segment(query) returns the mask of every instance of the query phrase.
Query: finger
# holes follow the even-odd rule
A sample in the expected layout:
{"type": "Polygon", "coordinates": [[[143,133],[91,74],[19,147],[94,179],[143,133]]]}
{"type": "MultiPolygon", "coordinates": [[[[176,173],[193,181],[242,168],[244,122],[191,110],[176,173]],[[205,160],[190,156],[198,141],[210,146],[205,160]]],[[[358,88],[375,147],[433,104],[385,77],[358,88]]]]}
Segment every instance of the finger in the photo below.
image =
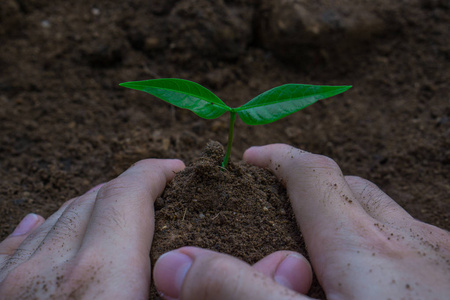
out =
{"type": "MultiPolygon", "coordinates": [[[[47,265],[49,259],[55,259],[57,256],[61,261],[65,256],[59,253],[69,254],[66,248],[70,246],[71,242],[67,237],[67,231],[74,231],[79,221],[77,220],[71,224],[68,224],[63,216],[77,201],[83,201],[84,198],[90,198],[94,199],[98,189],[92,189],[81,197],[74,198],[66,202],[52,215],[39,226],[33,231],[25,237],[19,247],[12,255],[7,258],[8,262],[4,265],[2,270],[6,273],[19,264],[30,259],[32,257],[37,255],[38,259],[34,261],[39,262],[39,265],[47,265]],[[52,254],[52,245],[54,250],[57,248],[58,256],[52,254]],[[39,250],[42,250],[42,257],[39,257],[39,250]],[[50,240],[56,237],[56,241],[51,242],[50,240]],[[42,247],[46,244],[47,240],[47,244],[46,248],[42,247]]],[[[84,214],[76,213],[78,217],[84,214]]]]}
{"type": "MultiPolygon", "coordinates": [[[[21,250],[28,253],[30,257],[43,243],[45,243],[46,238],[48,240],[61,232],[63,234],[69,230],[75,230],[72,228],[77,227],[83,216],[79,211],[74,210],[74,207],[80,206],[76,203],[94,201],[97,193],[101,185],[98,185],[81,196],[68,200],[38,228],[24,240],[21,246],[21,250]],[[67,214],[73,215],[78,217],[77,220],[67,220],[67,214]]],[[[86,213],[90,215],[90,211],[87,211],[86,213]]]]}
{"type": "Polygon", "coordinates": [[[185,247],[167,253],[160,257],[155,265],[154,272],[154,279],[156,287],[165,299],[201,300],[242,299],[250,300],[255,299],[261,300],[268,299],[310,299],[276,283],[274,280],[264,275],[246,263],[228,255],[218,253],[208,250],[192,247],[185,247]]]}
{"type": "Polygon", "coordinates": [[[245,152],[244,159],[250,163],[262,167],[268,167],[285,183],[297,220],[300,226],[306,242],[312,252],[318,249],[328,246],[332,247],[338,233],[343,232],[342,236],[351,236],[348,231],[359,236],[365,233],[357,232],[358,228],[364,229],[370,222],[370,218],[356,199],[344,178],[340,169],[334,161],[324,156],[312,154],[283,144],[275,144],[261,147],[252,147],[245,152]]]}
{"type": "Polygon", "coordinates": [[[371,182],[362,178],[355,176],[345,176],[345,179],[359,202],[368,214],[381,222],[391,223],[394,222],[398,222],[402,220],[409,221],[414,218],[391,198],[375,185],[371,182]]]}
{"type": "MultiPolygon", "coordinates": [[[[53,216],[49,220],[48,224],[45,224],[41,234],[44,237],[32,255],[36,269],[50,264],[56,265],[59,262],[68,261],[76,255],[80,247],[94,207],[96,197],[102,184],[90,190],[83,195],[72,200],[53,216]]],[[[34,244],[38,243],[37,238],[34,244]]]]}
{"type": "Polygon", "coordinates": [[[24,251],[20,248],[23,241],[29,237],[34,231],[40,227],[45,220],[41,216],[34,214],[28,214],[19,224],[12,234],[5,239],[0,245],[0,282],[4,280],[4,279],[12,268],[17,265],[18,261],[24,257],[28,257],[28,252],[24,251]]]}
{"type": "Polygon", "coordinates": [[[37,248],[42,242],[50,230],[54,225],[65,210],[76,198],[75,198],[66,202],[53,214],[45,220],[45,222],[25,238],[25,239],[20,246],[21,250],[28,253],[29,256],[32,255],[37,248]]]}
{"type": "Polygon", "coordinates": [[[27,238],[30,233],[42,224],[45,220],[44,218],[38,215],[32,213],[25,216],[15,229],[5,240],[0,243],[0,265],[4,259],[8,256],[13,255],[22,242],[27,238]]]}
{"type": "Polygon", "coordinates": [[[96,252],[101,253],[105,257],[127,260],[132,258],[132,253],[142,255],[139,257],[148,259],[154,228],[154,219],[153,202],[163,190],[167,182],[173,178],[175,173],[183,169],[185,164],[178,160],[169,160],[149,159],[138,162],[117,178],[105,184],[98,193],[88,226],[80,249],[89,248],[96,252]]]}
{"type": "Polygon", "coordinates": [[[306,294],[309,290],[312,283],[312,269],[310,264],[305,257],[298,253],[291,251],[278,251],[265,257],[253,265],[253,268],[270,278],[274,279],[277,283],[302,294],[306,294]]]}

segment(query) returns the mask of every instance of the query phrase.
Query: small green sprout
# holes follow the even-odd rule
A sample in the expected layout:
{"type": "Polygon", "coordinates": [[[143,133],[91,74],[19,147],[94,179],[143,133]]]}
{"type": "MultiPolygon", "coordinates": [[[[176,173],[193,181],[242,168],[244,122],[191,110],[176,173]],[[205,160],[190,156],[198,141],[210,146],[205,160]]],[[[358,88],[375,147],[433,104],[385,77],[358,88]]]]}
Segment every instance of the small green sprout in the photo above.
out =
{"type": "Polygon", "coordinates": [[[327,86],[296,84],[287,84],[273,88],[261,94],[238,108],[231,108],[228,106],[212,92],[204,87],[194,82],[182,79],[170,78],[165,79],[156,79],[121,83],[120,86],[142,91],[146,92],[180,108],[189,109],[199,116],[205,119],[214,119],[220,116],[226,112],[230,112],[230,122],[228,143],[222,167],[227,168],[230,155],[234,133],[234,125],[237,113],[244,123],[251,125],[267,124],[278,120],[302,109],[320,100],[339,94],[348,90],[352,86],[327,86]]]}

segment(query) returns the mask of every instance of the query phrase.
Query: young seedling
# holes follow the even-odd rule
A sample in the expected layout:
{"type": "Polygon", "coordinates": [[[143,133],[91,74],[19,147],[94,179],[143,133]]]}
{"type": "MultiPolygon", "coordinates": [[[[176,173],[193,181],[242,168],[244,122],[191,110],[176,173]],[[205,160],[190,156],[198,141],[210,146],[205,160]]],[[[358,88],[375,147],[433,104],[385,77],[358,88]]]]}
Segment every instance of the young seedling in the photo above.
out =
{"type": "Polygon", "coordinates": [[[158,79],[120,83],[121,86],[146,92],[178,107],[191,110],[200,117],[207,119],[213,119],[218,117],[226,112],[230,112],[230,120],[228,144],[222,167],[227,167],[230,156],[234,133],[234,126],[236,114],[241,118],[244,123],[251,125],[268,124],[300,110],[320,100],[339,94],[348,90],[352,86],[327,86],[296,84],[287,84],[273,88],[261,94],[238,108],[231,108],[228,106],[212,92],[204,87],[194,82],[186,80],[173,78],[158,79]]]}

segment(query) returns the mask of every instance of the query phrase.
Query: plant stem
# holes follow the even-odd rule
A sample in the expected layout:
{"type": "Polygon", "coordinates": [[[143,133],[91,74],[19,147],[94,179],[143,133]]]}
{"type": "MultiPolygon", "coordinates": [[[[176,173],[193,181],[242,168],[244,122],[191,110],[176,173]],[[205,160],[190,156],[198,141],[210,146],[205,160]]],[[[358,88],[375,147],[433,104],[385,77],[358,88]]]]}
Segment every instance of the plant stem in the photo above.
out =
{"type": "Polygon", "coordinates": [[[234,126],[236,114],[236,112],[232,111],[230,111],[230,119],[229,132],[228,143],[227,147],[226,152],[223,163],[222,162],[222,167],[226,169],[226,168],[228,164],[231,152],[232,145],[234,133],[234,126]]]}

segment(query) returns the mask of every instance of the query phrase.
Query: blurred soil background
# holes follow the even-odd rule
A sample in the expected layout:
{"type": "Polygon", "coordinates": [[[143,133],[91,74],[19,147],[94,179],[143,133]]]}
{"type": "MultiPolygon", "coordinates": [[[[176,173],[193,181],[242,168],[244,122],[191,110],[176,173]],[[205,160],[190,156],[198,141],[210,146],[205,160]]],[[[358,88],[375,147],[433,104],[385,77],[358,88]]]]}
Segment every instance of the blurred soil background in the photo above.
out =
{"type": "Polygon", "coordinates": [[[347,175],[357,175],[373,181],[416,218],[448,230],[450,223],[450,0],[419,0],[399,1],[377,0],[343,1],[271,0],[132,0],[128,1],[106,0],[53,1],[45,0],[1,0],[0,9],[0,236],[5,238],[28,212],[33,212],[48,217],[64,202],[118,175],[136,161],[149,157],[182,159],[187,165],[198,157],[209,139],[227,143],[228,116],[213,120],[202,120],[191,112],[178,109],[149,95],[119,87],[120,82],[170,77],[189,79],[208,87],[230,106],[239,106],[267,89],[287,83],[354,85],[347,93],[318,103],[273,124],[250,127],[237,120],[232,160],[239,161],[244,150],[253,145],[284,143],[333,158],[347,175]]]}

